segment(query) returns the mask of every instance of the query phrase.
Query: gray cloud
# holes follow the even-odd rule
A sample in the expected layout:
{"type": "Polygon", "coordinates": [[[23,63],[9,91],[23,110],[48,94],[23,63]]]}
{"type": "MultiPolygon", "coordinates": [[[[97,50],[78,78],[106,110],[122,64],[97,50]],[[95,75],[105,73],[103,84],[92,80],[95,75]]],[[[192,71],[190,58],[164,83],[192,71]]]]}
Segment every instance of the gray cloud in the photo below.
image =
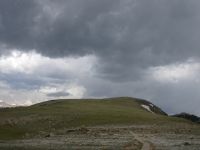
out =
{"type": "Polygon", "coordinates": [[[0,80],[6,82],[11,88],[16,89],[28,89],[26,90],[36,89],[40,87],[42,85],[46,84],[45,80],[43,79],[42,81],[42,79],[35,76],[22,74],[23,73],[18,73],[6,74],[0,73],[0,80]]]}
{"type": "Polygon", "coordinates": [[[60,97],[69,96],[70,94],[66,92],[56,92],[54,93],[50,93],[46,95],[49,97],[60,97]]]}
{"type": "Polygon", "coordinates": [[[41,2],[37,0],[31,1],[11,1],[1,1],[0,7],[0,16],[1,20],[0,33],[0,42],[7,46],[20,49],[25,51],[35,49],[39,52],[50,57],[61,57],[71,55],[76,55],[81,56],[90,53],[97,54],[104,63],[99,69],[102,77],[109,78],[116,81],[126,80],[137,78],[140,74],[141,69],[154,65],[160,65],[177,61],[183,61],[190,57],[199,56],[199,44],[198,40],[200,35],[199,27],[200,23],[199,12],[199,2],[194,0],[190,1],[184,0],[169,1],[161,0],[155,0],[151,1],[143,0],[132,0],[128,1],[112,0],[104,0],[100,2],[97,0],[87,0],[83,1],[75,0],[71,0],[65,1],[61,0],[57,1],[46,0],[41,2]]]}
{"type": "Polygon", "coordinates": [[[38,7],[35,1],[18,0],[14,1],[10,0],[7,1],[3,0],[4,1],[0,1],[0,35],[1,33],[0,39],[0,43],[1,43],[8,47],[14,47],[14,48],[18,47],[23,49],[32,47],[33,40],[31,36],[32,27],[34,23],[34,18],[37,14],[38,10],[38,7]]]}

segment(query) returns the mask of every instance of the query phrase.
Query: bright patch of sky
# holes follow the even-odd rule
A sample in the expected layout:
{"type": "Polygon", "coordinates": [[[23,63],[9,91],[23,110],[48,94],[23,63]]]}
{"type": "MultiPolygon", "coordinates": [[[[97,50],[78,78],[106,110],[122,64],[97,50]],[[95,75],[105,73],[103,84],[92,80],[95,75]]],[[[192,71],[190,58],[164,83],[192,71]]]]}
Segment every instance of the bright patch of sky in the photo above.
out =
{"type": "Polygon", "coordinates": [[[0,81],[0,87],[1,91],[0,96],[5,101],[12,103],[29,105],[36,102],[50,99],[63,98],[82,98],[87,92],[85,88],[79,81],[85,78],[92,77],[95,70],[94,66],[97,64],[97,58],[93,55],[88,55],[80,57],[51,58],[43,56],[39,54],[34,51],[28,52],[21,52],[17,50],[13,50],[9,55],[4,55],[0,57],[0,74],[1,72],[0,81]],[[29,82],[36,84],[36,87],[29,89],[25,89],[20,87],[21,81],[24,77],[28,79],[24,84],[29,84],[29,82]],[[17,76],[18,82],[14,82],[10,81],[17,76]],[[7,76],[8,80],[4,80],[3,76],[7,76]],[[40,81],[39,85],[36,81],[40,81]],[[58,95],[62,92],[61,96],[58,95]],[[15,88],[12,86],[15,85],[15,88]]]}
{"type": "Polygon", "coordinates": [[[191,80],[195,80],[196,82],[200,81],[198,80],[198,76],[200,71],[200,62],[196,61],[192,59],[190,59],[185,62],[172,64],[161,66],[151,67],[148,71],[152,76],[154,79],[160,82],[169,83],[175,83],[183,81],[191,80]]]}

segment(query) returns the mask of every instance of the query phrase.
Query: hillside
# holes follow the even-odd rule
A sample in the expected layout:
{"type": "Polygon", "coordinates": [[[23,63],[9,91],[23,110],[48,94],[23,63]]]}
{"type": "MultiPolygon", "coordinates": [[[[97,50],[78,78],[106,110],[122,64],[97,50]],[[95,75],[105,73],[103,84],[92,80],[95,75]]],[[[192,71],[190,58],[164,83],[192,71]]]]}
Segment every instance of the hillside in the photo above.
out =
{"type": "Polygon", "coordinates": [[[149,124],[158,124],[183,123],[188,123],[186,120],[172,117],[168,117],[162,110],[153,104],[147,101],[139,99],[126,97],[119,98],[99,99],[82,99],[60,100],[55,100],[44,102],[34,105],[27,107],[5,108],[0,109],[0,139],[15,139],[27,137],[32,137],[40,135],[42,136],[52,132],[55,133],[68,128],[93,126],[108,125],[118,125],[149,124]]]}

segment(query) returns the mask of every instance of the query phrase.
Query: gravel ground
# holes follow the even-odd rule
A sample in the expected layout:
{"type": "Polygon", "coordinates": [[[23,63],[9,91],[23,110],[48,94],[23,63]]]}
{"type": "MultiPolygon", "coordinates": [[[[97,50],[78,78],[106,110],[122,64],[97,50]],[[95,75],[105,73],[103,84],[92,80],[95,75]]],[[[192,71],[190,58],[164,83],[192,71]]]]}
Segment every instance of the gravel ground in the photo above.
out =
{"type": "Polygon", "coordinates": [[[31,137],[27,137],[21,140],[5,141],[0,141],[0,150],[9,150],[13,149],[18,150],[52,150],[78,150],[76,149],[85,150],[103,150],[138,150],[142,149],[143,150],[200,150],[200,134],[195,132],[199,129],[199,126],[189,127],[178,127],[160,126],[146,126],[137,125],[135,126],[110,126],[81,128],[69,129],[61,130],[55,133],[43,134],[33,138],[31,137]]]}

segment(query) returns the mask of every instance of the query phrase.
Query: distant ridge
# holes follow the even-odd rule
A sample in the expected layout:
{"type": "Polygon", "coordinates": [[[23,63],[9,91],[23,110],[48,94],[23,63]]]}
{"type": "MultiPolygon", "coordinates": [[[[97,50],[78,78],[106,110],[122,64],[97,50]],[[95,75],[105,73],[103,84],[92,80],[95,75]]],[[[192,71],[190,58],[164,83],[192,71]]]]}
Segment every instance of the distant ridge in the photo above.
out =
{"type": "Polygon", "coordinates": [[[199,117],[195,115],[183,112],[183,113],[173,115],[173,117],[177,117],[186,119],[196,123],[200,123],[200,117],[199,117]]]}
{"type": "Polygon", "coordinates": [[[5,102],[1,100],[0,101],[0,108],[3,108],[12,107],[12,105],[8,104],[5,102]]]}

